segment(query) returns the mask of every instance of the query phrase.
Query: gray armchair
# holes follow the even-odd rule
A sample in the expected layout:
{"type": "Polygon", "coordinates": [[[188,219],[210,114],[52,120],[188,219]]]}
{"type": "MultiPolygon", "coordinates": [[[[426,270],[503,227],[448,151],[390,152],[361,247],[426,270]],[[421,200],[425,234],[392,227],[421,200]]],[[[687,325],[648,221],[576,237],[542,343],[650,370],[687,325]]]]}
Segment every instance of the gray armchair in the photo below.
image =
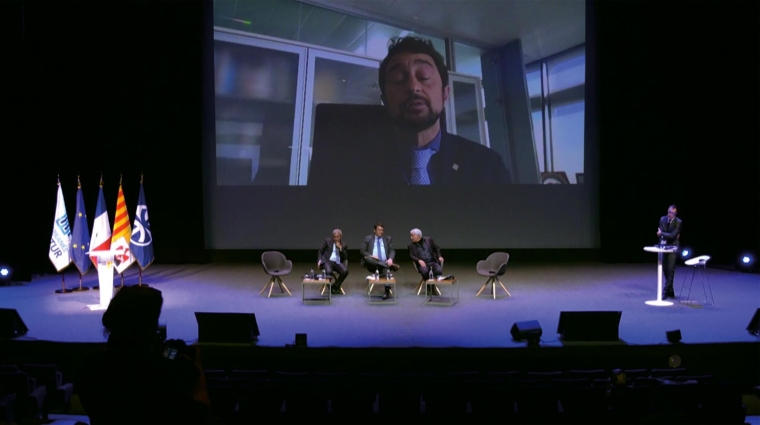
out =
{"type": "Polygon", "coordinates": [[[282,294],[287,293],[290,297],[292,295],[280,277],[289,274],[292,270],[292,261],[287,259],[281,252],[275,251],[267,251],[262,254],[261,259],[264,270],[271,278],[260,292],[260,294],[264,292],[269,285],[269,290],[268,297],[271,297],[273,287],[277,282],[282,294]]]}
{"type": "Polygon", "coordinates": [[[482,276],[487,276],[488,279],[475,296],[479,296],[484,289],[490,284],[491,286],[491,294],[493,295],[493,299],[496,299],[496,283],[498,282],[510,298],[512,296],[507,289],[499,279],[506,271],[508,261],[510,257],[508,253],[500,252],[495,252],[488,256],[486,260],[479,261],[476,266],[477,273],[482,276]]]}

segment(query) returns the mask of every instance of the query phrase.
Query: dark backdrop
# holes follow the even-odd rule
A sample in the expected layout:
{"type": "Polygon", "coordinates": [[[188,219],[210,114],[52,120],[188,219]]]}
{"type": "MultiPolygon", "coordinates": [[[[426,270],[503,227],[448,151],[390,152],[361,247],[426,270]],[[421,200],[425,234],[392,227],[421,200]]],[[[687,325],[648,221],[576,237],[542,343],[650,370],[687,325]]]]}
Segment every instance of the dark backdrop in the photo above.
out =
{"type": "MultiPolygon", "coordinates": [[[[52,2],[2,2],[7,76],[3,78],[2,159],[0,163],[0,221],[5,230],[0,238],[0,262],[13,265],[16,280],[30,274],[54,271],[46,257],[55,207],[56,176],[60,174],[72,226],[77,174],[81,176],[88,214],[94,214],[99,175],[103,172],[109,217],[113,218],[120,174],[130,214],[135,210],[141,173],[145,174],[145,188],[151,224],[155,232],[156,263],[202,262],[210,258],[204,250],[202,194],[202,138],[213,137],[212,103],[204,104],[214,87],[202,77],[212,74],[210,1],[184,0],[180,1],[52,2]]],[[[641,247],[655,242],[656,222],[671,203],[677,204],[684,223],[683,245],[691,246],[697,254],[711,254],[717,263],[731,264],[742,248],[757,252],[760,241],[758,126],[758,20],[760,4],[756,2],[600,2],[590,4],[587,49],[589,74],[598,84],[587,84],[587,127],[598,136],[601,257],[608,262],[654,261],[641,247]]]]}

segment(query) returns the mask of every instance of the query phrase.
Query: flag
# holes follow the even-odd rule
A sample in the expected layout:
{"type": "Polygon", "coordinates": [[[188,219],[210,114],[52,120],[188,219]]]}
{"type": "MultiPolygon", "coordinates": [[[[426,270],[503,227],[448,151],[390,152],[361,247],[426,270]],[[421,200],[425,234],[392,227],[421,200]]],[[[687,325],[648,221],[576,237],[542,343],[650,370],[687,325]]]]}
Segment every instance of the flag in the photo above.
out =
{"type": "MultiPolygon", "coordinates": [[[[95,251],[106,251],[110,250],[111,244],[111,232],[109,219],[103,193],[103,182],[101,176],[99,193],[93,225],[93,232],[90,241],[90,250],[95,251]]],[[[93,264],[97,266],[97,257],[91,257],[93,264]]]]}
{"type": "Polygon", "coordinates": [[[71,262],[70,250],[71,240],[71,233],[68,220],[61,186],[59,180],[58,184],[57,203],[56,207],[53,230],[50,243],[49,257],[56,269],[59,272],[68,266],[71,262]]]}
{"type": "Polygon", "coordinates": [[[85,275],[89,271],[91,263],[88,257],[90,242],[90,236],[81,184],[78,179],[77,199],[75,221],[74,221],[71,256],[74,263],[81,275],[85,275]]]}
{"type": "Polygon", "coordinates": [[[131,236],[130,247],[135,258],[141,269],[145,269],[153,262],[154,258],[152,242],[152,235],[148,216],[148,212],[145,199],[144,190],[141,177],[139,197],[131,236]]]}
{"type": "Polygon", "coordinates": [[[123,193],[122,187],[120,182],[113,230],[111,241],[111,248],[114,253],[114,265],[117,273],[122,274],[135,260],[131,252],[129,245],[129,241],[131,234],[131,229],[125,199],[123,193]]]}

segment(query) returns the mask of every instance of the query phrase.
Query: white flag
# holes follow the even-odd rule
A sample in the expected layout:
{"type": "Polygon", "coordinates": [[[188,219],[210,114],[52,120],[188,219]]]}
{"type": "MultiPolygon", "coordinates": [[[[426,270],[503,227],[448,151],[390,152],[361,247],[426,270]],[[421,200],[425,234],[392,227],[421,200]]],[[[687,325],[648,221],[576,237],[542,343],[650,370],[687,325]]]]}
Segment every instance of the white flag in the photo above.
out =
{"type": "Polygon", "coordinates": [[[60,183],[58,183],[57,203],[56,207],[53,230],[50,243],[49,257],[57,271],[61,271],[71,263],[70,247],[72,238],[66,211],[64,200],[60,183]]]}

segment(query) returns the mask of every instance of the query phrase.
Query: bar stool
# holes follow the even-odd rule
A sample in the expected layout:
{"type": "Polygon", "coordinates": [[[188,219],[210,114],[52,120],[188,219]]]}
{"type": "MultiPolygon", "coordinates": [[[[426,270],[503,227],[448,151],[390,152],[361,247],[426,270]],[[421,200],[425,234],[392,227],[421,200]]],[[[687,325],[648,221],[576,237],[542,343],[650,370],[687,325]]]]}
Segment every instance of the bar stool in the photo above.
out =
{"type": "MultiPolygon", "coordinates": [[[[711,305],[715,305],[708,274],[707,275],[706,264],[709,259],[710,261],[710,256],[705,255],[697,257],[688,260],[684,263],[685,265],[693,268],[691,280],[689,282],[687,295],[685,300],[680,302],[689,303],[690,296],[695,275],[698,273],[700,274],[700,280],[702,284],[705,297],[705,303],[708,304],[708,298],[712,303],[711,305]],[[707,286],[705,286],[705,279],[707,282],[707,286]],[[709,290],[709,297],[708,294],[708,288],[709,290]]],[[[679,300],[686,286],[686,281],[688,273],[684,274],[684,280],[680,291],[679,292],[679,300]]]]}

